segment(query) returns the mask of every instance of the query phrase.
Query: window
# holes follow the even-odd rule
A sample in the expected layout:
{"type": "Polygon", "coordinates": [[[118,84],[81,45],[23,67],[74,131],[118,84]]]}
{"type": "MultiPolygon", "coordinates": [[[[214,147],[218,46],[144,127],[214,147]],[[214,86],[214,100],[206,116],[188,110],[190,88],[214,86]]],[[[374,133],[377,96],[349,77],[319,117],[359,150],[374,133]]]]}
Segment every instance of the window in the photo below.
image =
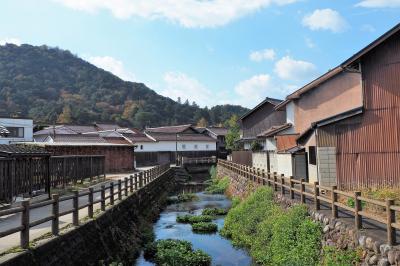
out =
{"type": "Polygon", "coordinates": [[[186,145],[184,144],[182,144],[182,149],[185,149],[186,147],[186,145]]]}
{"type": "Polygon", "coordinates": [[[194,146],[194,149],[198,149],[198,145],[196,143],[194,146]]]}
{"type": "Polygon", "coordinates": [[[316,165],[316,147],[314,146],[309,146],[309,164],[316,165]]]}
{"type": "Polygon", "coordinates": [[[206,144],[206,149],[209,149],[209,144],[206,144]]]}
{"type": "Polygon", "coordinates": [[[143,150],[143,145],[140,145],[140,150],[143,150]]]}
{"type": "Polygon", "coordinates": [[[8,136],[8,137],[13,138],[23,138],[24,136],[24,128],[22,127],[7,127],[7,130],[11,133],[8,136]]]}

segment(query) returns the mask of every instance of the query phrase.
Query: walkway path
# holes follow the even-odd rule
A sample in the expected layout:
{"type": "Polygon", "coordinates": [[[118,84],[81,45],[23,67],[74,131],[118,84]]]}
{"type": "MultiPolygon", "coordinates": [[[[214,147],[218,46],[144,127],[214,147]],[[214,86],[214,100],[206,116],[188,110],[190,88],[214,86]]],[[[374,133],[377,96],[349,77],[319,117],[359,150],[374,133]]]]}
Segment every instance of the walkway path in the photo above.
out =
{"type": "MultiPolygon", "coordinates": [[[[21,213],[0,217],[0,231],[4,231],[11,228],[21,225],[21,213]]],[[[15,233],[0,239],[0,254],[11,248],[19,246],[20,240],[20,233],[15,233]]],[[[51,232],[51,221],[32,227],[30,230],[30,239],[33,240],[47,233],[51,232]]],[[[30,220],[33,221],[40,219],[51,214],[51,205],[50,205],[30,210],[30,220]]],[[[59,225],[60,223],[60,229],[72,223],[72,214],[68,214],[60,217],[59,225]]],[[[107,179],[116,180],[122,180],[134,173],[127,173],[125,174],[111,174],[106,176],[107,179]]],[[[72,199],[70,200],[60,202],[60,212],[72,209],[72,199]]],[[[82,219],[88,215],[87,208],[79,209],[79,218],[82,219]]],[[[87,203],[88,203],[88,195],[83,197],[79,197],[79,207],[87,203]]],[[[106,181],[92,186],[94,189],[99,188],[103,185],[107,186],[112,181],[106,181]]],[[[94,194],[94,200],[100,199],[100,192],[94,194]]],[[[100,203],[94,204],[94,211],[100,209],[100,203]]],[[[146,167],[144,168],[138,168],[139,171],[144,171],[153,167],[146,167]]],[[[106,197],[109,193],[109,189],[106,194],[106,197]]]]}

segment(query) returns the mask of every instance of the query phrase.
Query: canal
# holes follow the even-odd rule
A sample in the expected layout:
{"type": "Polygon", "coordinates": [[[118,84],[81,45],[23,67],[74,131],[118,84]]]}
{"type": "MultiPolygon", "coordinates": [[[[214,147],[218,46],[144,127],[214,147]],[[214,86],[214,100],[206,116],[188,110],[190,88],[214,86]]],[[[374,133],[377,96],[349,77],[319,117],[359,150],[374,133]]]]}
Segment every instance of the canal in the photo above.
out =
{"type": "MultiPolygon", "coordinates": [[[[212,257],[212,265],[231,266],[241,266],[252,265],[252,260],[245,250],[233,247],[230,241],[220,236],[218,232],[211,234],[201,234],[193,233],[190,224],[177,223],[175,218],[179,215],[191,214],[192,215],[200,215],[203,209],[208,208],[219,208],[228,209],[231,205],[231,201],[224,195],[213,195],[202,192],[197,192],[198,199],[193,201],[174,204],[169,205],[160,215],[159,220],[155,223],[153,227],[156,239],[174,239],[185,240],[191,242],[194,249],[200,249],[212,257]]],[[[142,253],[135,265],[142,266],[155,265],[145,260],[142,253]]],[[[224,216],[218,216],[213,222],[217,224],[219,229],[223,228],[224,220],[224,216]]]]}

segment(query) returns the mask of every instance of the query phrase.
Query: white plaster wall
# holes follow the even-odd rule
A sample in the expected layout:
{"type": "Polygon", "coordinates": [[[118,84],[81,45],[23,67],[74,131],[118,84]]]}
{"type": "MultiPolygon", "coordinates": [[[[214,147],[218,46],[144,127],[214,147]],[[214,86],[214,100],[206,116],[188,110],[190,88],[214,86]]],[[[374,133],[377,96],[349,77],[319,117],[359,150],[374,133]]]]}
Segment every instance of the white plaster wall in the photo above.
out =
{"type": "Polygon", "coordinates": [[[264,149],[270,151],[276,151],[276,140],[273,138],[266,138],[266,145],[264,149]]]}
{"type": "Polygon", "coordinates": [[[291,154],[276,154],[277,160],[278,170],[277,172],[280,176],[280,174],[284,174],[287,178],[288,177],[293,175],[292,168],[292,158],[291,154]]]}
{"type": "Polygon", "coordinates": [[[268,161],[267,156],[268,156],[266,152],[253,152],[252,155],[252,166],[257,168],[264,169],[266,172],[268,169],[268,161]]]}
{"type": "Polygon", "coordinates": [[[278,165],[277,156],[276,152],[271,152],[269,153],[270,155],[270,171],[271,173],[276,172],[278,173],[278,165]]]}
{"type": "Polygon", "coordinates": [[[295,125],[295,106],[293,102],[293,100],[286,105],[286,122],[288,123],[292,123],[290,124],[295,125]]]}
{"type": "Polygon", "coordinates": [[[179,151],[216,151],[216,142],[210,141],[211,142],[204,141],[200,142],[190,141],[178,141],[176,146],[176,141],[161,141],[157,142],[137,142],[134,144],[139,146],[135,150],[135,152],[147,152],[170,151],[176,151],[176,149],[179,151]],[[143,145],[143,149],[140,149],[141,145],[143,145]],[[184,149],[182,145],[186,145],[184,149]],[[197,148],[194,146],[197,145],[197,148]]]}
{"type": "Polygon", "coordinates": [[[0,137],[0,144],[9,144],[13,142],[20,142],[25,141],[29,142],[33,141],[33,120],[29,119],[20,119],[4,118],[0,118],[0,124],[6,127],[24,127],[24,138],[10,138],[0,137]]]}

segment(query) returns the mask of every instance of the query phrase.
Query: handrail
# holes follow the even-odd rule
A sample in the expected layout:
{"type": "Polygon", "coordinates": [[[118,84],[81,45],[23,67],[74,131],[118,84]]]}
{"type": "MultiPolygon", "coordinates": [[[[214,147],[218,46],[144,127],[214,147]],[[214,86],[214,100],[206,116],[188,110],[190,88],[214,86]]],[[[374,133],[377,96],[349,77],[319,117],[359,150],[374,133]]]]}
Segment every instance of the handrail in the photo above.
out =
{"type": "Polygon", "coordinates": [[[320,202],[322,201],[330,207],[333,218],[338,218],[338,209],[341,208],[351,213],[354,217],[355,225],[358,230],[362,228],[363,218],[367,218],[382,224],[386,225],[387,231],[387,241],[389,245],[394,245],[396,241],[395,229],[400,229],[400,221],[396,221],[396,213],[400,213],[400,206],[394,204],[394,200],[390,199],[383,201],[368,198],[361,195],[361,191],[352,193],[345,191],[338,190],[336,186],[329,187],[321,185],[317,182],[313,184],[305,182],[304,179],[299,180],[284,176],[276,173],[266,172],[257,168],[238,164],[229,161],[218,159],[218,166],[221,166],[253,182],[258,183],[260,179],[263,185],[271,186],[276,193],[280,190],[280,194],[284,195],[288,192],[291,199],[295,199],[296,193],[300,198],[301,203],[305,203],[307,199],[313,203],[316,210],[320,210],[320,202]],[[383,218],[363,209],[362,202],[365,202],[385,208],[387,217],[383,218]],[[338,201],[338,195],[353,199],[354,203],[354,207],[348,206],[338,201]],[[328,192],[326,195],[320,193],[321,190],[328,192]]]}
{"type": "Polygon", "coordinates": [[[115,195],[119,201],[135,193],[163,175],[170,170],[169,164],[163,164],[142,172],[136,173],[116,182],[112,182],[108,185],[103,185],[97,189],[90,188],[80,192],[76,190],[73,195],[59,197],[58,193],[52,195],[52,199],[37,203],[30,204],[29,200],[22,200],[21,207],[17,207],[0,211],[0,217],[15,214],[21,214],[21,224],[0,232],[0,239],[9,235],[20,232],[20,247],[26,249],[29,245],[29,232],[30,228],[51,221],[52,234],[57,236],[59,229],[59,217],[72,213],[73,225],[79,226],[79,210],[87,207],[89,218],[93,218],[93,205],[101,203],[101,211],[105,211],[106,201],[107,199],[110,205],[115,205],[115,195]],[[51,215],[43,217],[34,221],[30,221],[30,212],[35,209],[47,206],[52,206],[51,215]],[[59,212],[60,202],[68,200],[72,200],[72,209],[59,212]],[[79,198],[87,197],[89,201],[79,206],[79,198]],[[100,192],[100,199],[94,201],[94,194],[100,192]]]}

